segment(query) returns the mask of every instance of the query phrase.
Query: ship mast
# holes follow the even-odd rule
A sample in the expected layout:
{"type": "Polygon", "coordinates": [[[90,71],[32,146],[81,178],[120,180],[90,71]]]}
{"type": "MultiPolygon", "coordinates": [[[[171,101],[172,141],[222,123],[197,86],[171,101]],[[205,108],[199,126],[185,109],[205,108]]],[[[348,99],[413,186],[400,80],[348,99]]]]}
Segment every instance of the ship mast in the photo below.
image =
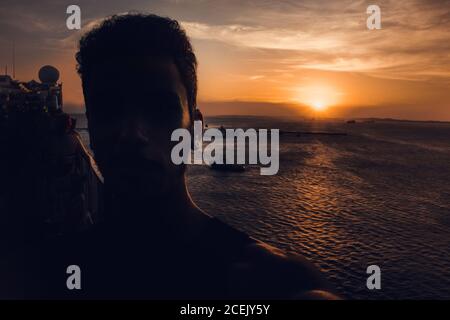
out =
{"type": "Polygon", "coordinates": [[[15,40],[13,40],[13,64],[12,69],[13,75],[13,79],[15,79],[15,40]]]}

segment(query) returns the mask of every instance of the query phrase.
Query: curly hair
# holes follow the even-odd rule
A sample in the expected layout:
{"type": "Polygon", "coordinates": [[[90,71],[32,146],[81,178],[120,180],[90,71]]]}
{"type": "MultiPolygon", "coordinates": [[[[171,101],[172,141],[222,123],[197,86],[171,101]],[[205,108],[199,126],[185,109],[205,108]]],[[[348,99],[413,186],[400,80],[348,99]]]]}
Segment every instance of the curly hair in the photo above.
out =
{"type": "Polygon", "coordinates": [[[90,72],[95,68],[96,63],[109,58],[128,56],[139,54],[161,57],[168,57],[175,63],[187,92],[189,108],[192,115],[196,107],[197,83],[197,61],[191,44],[185,32],[176,20],[151,14],[133,13],[128,13],[123,15],[114,15],[105,19],[96,27],[85,34],[79,41],[79,50],[76,54],[77,66],[77,71],[81,77],[83,85],[89,77],[90,72]]]}

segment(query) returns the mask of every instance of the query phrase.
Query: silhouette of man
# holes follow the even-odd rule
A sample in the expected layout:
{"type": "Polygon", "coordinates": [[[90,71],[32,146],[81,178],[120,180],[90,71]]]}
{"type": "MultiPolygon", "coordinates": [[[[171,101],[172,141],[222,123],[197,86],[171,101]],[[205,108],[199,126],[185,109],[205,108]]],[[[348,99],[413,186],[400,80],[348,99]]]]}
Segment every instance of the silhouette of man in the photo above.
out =
{"type": "Polygon", "coordinates": [[[104,222],[81,235],[48,244],[43,252],[25,257],[24,266],[38,260],[39,280],[32,276],[24,277],[24,297],[103,298],[205,298],[209,299],[222,298],[336,298],[328,290],[320,274],[300,256],[289,256],[232,228],[202,212],[193,202],[186,188],[185,167],[173,164],[170,157],[172,147],[171,134],[177,128],[192,129],[194,120],[202,116],[196,106],[197,81],[196,74],[196,58],[187,36],[175,20],[154,15],[128,14],[108,18],[82,38],[77,56],[78,71],[81,76],[92,148],[103,176],[105,189],[104,222]],[[66,288],[67,266],[75,264],[81,269],[81,290],[70,290],[66,288]]]}

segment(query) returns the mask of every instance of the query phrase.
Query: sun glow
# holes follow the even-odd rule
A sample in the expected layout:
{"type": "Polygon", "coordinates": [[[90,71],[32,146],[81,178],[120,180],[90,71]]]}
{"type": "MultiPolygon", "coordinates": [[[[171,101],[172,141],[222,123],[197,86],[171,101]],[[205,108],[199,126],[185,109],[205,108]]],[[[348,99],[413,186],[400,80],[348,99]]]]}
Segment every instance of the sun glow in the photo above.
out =
{"type": "Polygon", "coordinates": [[[319,101],[316,101],[312,103],[311,106],[315,111],[322,111],[326,109],[327,107],[323,102],[319,101]]]}
{"type": "Polygon", "coordinates": [[[318,85],[313,85],[301,87],[295,89],[296,95],[295,100],[311,107],[314,111],[321,112],[325,111],[333,105],[337,104],[341,99],[341,94],[334,88],[327,85],[317,84],[318,85]]]}

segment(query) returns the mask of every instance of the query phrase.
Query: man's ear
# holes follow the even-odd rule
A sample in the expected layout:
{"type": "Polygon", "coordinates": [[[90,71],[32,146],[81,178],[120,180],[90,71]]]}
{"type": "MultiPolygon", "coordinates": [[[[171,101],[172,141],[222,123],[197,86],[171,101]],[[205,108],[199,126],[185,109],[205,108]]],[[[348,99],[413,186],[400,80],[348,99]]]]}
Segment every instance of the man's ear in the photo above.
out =
{"type": "Polygon", "coordinates": [[[95,150],[95,146],[93,140],[91,132],[94,130],[89,130],[91,125],[92,125],[92,121],[90,119],[90,112],[89,112],[86,107],[85,112],[85,116],[87,121],[87,125],[89,138],[89,145],[91,150],[95,150]]]}
{"type": "Polygon", "coordinates": [[[203,135],[204,128],[205,124],[204,126],[203,116],[201,112],[198,108],[195,108],[193,114],[190,130],[191,136],[192,137],[191,144],[191,149],[193,150],[195,149],[194,140],[194,125],[195,121],[201,121],[202,125],[202,133],[203,135]]]}
{"type": "Polygon", "coordinates": [[[195,108],[193,113],[193,117],[192,126],[193,127],[194,122],[197,121],[201,121],[202,123],[202,131],[204,128],[204,121],[203,116],[200,110],[201,109],[195,108]]]}

